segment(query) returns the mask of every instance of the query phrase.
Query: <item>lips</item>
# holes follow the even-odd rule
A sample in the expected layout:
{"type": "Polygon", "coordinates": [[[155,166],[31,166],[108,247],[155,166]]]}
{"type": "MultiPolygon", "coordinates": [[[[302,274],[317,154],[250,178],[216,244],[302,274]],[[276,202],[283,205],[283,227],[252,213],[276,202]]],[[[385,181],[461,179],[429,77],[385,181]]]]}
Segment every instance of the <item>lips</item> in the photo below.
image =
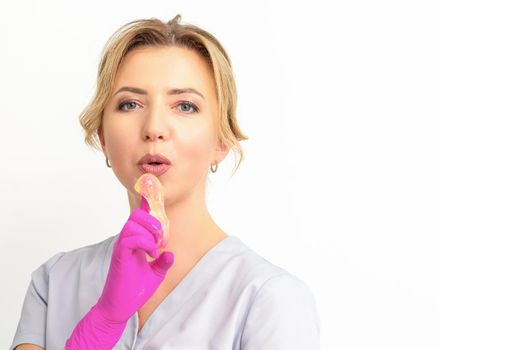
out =
{"type": "Polygon", "coordinates": [[[160,163],[164,164],[171,165],[171,162],[165,157],[161,154],[150,154],[148,153],[141,158],[138,163],[139,165],[141,164],[160,163]]]}
{"type": "Polygon", "coordinates": [[[167,171],[168,171],[171,166],[172,165],[165,164],[155,165],[151,165],[146,163],[144,164],[139,164],[138,167],[143,173],[150,173],[158,177],[165,173],[167,171]]]}
{"type": "Polygon", "coordinates": [[[167,158],[160,154],[146,154],[139,160],[138,164],[138,168],[144,173],[150,173],[158,177],[165,173],[171,166],[171,162],[167,158]]]}

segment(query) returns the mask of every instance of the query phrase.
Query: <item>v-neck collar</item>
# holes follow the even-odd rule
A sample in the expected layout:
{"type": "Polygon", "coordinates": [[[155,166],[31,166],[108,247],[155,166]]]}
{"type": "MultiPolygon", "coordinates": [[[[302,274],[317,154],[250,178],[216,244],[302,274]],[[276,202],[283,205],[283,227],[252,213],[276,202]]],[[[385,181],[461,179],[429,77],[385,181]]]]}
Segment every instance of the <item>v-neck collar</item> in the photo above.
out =
{"type": "MultiPolygon", "coordinates": [[[[131,349],[137,345],[144,346],[143,342],[148,342],[157,331],[162,327],[168,323],[167,320],[171,319],[201,287],[205,286],[210,279],[215,276],[217,270],[223,264],[217,264],[217,259],[212,259],[222,256],[226,259],[239,252],[242,247],[241,241],[237,236],[229,235],[207,251],[197,262],[193,267],[175,287],[155,309],[143,325],[139,334],[138,329],[138,311],[129,319],[123,337],[129,332],[133,338],[131,349]]],[[[109,270],[112,249],[118,235],[113,238],[113,240],[108,248],[109,253],[106,254],[105,264],[105,271],[109,270]]],[[[105,277],[102,286],[103,287],[105,281],[105,277]]]]}

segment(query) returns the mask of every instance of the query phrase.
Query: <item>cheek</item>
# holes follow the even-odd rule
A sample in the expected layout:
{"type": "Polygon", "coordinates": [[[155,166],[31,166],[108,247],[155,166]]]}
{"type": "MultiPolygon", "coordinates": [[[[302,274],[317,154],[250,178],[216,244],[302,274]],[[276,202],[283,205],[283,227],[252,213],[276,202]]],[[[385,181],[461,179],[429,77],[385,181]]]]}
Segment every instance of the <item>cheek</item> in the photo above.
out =
{"type": "Polygon", "coordinates": [[[130,145],[130,137],[125,137],[125,133],[121,132],[111,132],[106,135],[106,145],[107,149],[113,157],[114,162],[122,161],[126,158],[121,156],[127,153],[127,151],[131,150],[130,145]]]}
{"type": "Polygon", "coordinates": [[[187,132],[178,136],[179,147],[177,148],[180,152],[179,156],[187,162],[190,168],[196,169],[206,168],[210,164],[211,151],[213,148],[213,137],[209,130],[202,130],[196,130],[192,132],[187,132]]]}
{"type": "Polygon", "coordinates": [[[130,174],[134,172],[133,151],[137,148],[133,144],[132,138],[128,136],[128,133],[123,131],[123,129],[114,125],[108,124],[105,135],[106,146],[106,150],[109,156],[112,165],[112,169],[116,176],[123,185],[125,185],[132,180],[129,179],[130,174]]]}

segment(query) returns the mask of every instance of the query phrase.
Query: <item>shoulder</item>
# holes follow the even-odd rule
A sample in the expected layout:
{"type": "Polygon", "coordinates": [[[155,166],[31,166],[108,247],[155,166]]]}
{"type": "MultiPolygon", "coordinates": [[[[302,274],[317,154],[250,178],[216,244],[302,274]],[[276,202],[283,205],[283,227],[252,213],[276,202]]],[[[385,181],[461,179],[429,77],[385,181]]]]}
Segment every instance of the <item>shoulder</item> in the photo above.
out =
{"type": "MultiPolygon", "coordinates": [[[[227,254],[226,263],[221,268],[221,273],[227,274],[235,277],[236,282],[240,288],[248,288],[257,291],[271,279],[277,279],[276,281],[286,280],[286,276],[293,279],[295,277],[282,267],[275,264],[263,257],[258,252],[247,245],[239,238],[232,235],[229,239],[229,245],[222,250],[227,254]]],[[[269,283],[270,287],[274,283],[269,283]]]]}
{"type": "Polygon", "coordinates": [[[283,268],[276,265],[267,260],[250,248],[245,247],[237,257],[238,261],[237,272],[238,281],[243,281],[239,287],[248,293],[249,297],[241,340],[244,349],[258,349],[262,347],[276,349],[320,349],[320,318],[315,298],[311,288],[307,282],[283,268]]]}
{"type": "Polygon", "coordinates": [[[310,288],[306,282],[284,268],[273,263],[262,256],[256,251],[251,248],[238,238],[233,235],[231,244],[236,247],[232,251],[231,257],[225,267],[234,270],[236,279],[242,281],[247,284],[256,284],[257,294],[263,289],[263,294],[281,290],[285,292],[291,290],[296,290],[309,291],[310,288]]]}
{"type": "Polygon", "coordinates": [[[307,324],[316,328],[316,332],[319,332],[319,316],[316,303],[315,298],[310,287],[306,282],[294,275],[289,273],[274,276],[266,280],[257,291],[254,297],[249,312],[249,318],[253,322],[268,320],[275,320],[279,319],[286,323],[294,321],[296,325],[307,324]]]}
{"type": "Polygon", "coordinates": [[[315,298],[311,288],[307,282],[285,269],[269,261],[238,239],[235,243],[239,245],[238,254],[232,256],[232,264],[234,268],[235,280],[239,288],[250,291],[250,304],[248,312],[251,318],[255,319],[278,315],[284,313],[289,313],[288,319],[295,316],[302,317],[306,315],[318,327],[319,318],[315,298]]]}
{"type": "Polygon", "coordinates": [[[66,274],[80,268],[89,268],[90,265],[95,265],[100,266],[101,261],[105,258],[107,254],[111,254],[110,248],[116,236],[111,236],[105,240],[69,251],[64,251],[55,253],[30,274],[35,285],[46,285],[51,275],[56,274],[66,274]]]}

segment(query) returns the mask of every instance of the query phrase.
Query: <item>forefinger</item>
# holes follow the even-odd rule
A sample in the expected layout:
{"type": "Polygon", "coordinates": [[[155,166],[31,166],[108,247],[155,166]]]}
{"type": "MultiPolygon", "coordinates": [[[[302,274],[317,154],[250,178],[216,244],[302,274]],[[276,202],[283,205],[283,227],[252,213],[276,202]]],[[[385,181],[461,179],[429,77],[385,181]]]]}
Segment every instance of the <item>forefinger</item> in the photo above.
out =
{"type": "Polygon", "coordinates": [[[162,226],[159,220],[141,208],[137,208],[132,212],[131,217],[132,220],[146,228],[150,232],[154,235],[156,243],[162,234],[162,226]]]}

